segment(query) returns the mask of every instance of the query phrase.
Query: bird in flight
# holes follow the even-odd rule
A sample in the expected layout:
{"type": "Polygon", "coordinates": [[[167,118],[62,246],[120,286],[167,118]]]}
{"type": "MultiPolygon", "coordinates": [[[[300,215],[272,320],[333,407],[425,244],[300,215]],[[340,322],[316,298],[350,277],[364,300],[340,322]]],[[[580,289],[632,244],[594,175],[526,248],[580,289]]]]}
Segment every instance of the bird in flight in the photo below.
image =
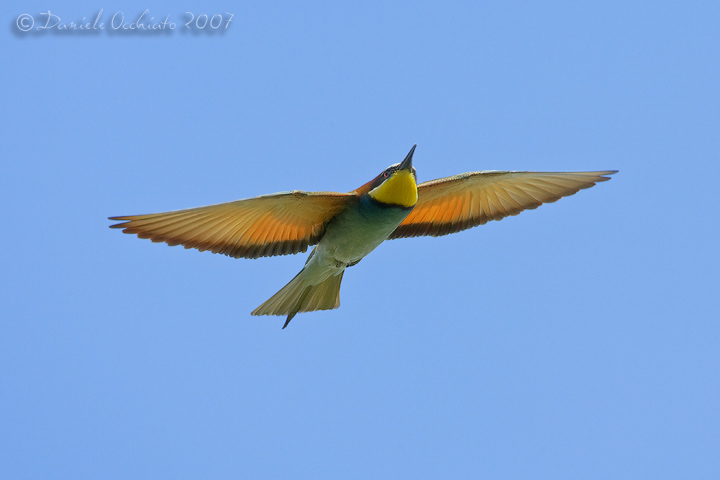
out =
{"type": "Polygon", "coordinates": [[[385,240],[421,236],[440,236],[457,232],[549,203],[606,180],[617,171],[560,172],[478,171],[417,184],[413,161],[414,145],[403,161],[389,167],[371,181],[348,193],[291,191],[196,208],[154,214],[110,217],[110,220],[123,222],[110,226],[152,241],[211,251],[238,258],[254,258],[305,252],[309,246],[315,245],[302,270],[283,288],[253,311],[251,315],[272,315],[287,316],[283,330],[297,313],[338,308],[340,284],[345,270],[356,264],[385,240]]]}

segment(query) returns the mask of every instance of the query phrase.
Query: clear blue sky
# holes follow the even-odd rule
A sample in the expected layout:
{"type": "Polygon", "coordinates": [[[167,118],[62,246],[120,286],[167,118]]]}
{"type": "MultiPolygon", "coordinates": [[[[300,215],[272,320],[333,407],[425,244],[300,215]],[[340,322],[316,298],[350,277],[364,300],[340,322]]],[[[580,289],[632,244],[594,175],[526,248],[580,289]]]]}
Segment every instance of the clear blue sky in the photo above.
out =
{"type": "Polygon", "coordinates": [[[0,350],[0,479],[279,478],[715,479],[720,471],[720,340],[717,184],[720,170],[720,5],[717,1],[637,2],[352,2],[51,1],[5,2],[2,9],[2,243],[0,350]],[[550,205],[452,236],[388,241],[344,276],[340,310],[299,315],[284,331],[282,318],[248,315],[299,271],[307,255],[243,261],[154,243],[108,229],[107,217],[186,208],[293,189],[350,191],[401,159],[415,142],[418,179],[427,180],[473,170],[621,170],[612,180],[550,205]],[[20,33],[17,16],[51,11],[67,23],[93,17],[103,8],[104,31],[20,33]],[[160,34],[113,32],[109,22],[121,10],[129,23],[147,8],[156,19],[170,15],[177,29],[160,34]],[[185,11],[234,18],[223,32],[184,31],[185,11]]]}

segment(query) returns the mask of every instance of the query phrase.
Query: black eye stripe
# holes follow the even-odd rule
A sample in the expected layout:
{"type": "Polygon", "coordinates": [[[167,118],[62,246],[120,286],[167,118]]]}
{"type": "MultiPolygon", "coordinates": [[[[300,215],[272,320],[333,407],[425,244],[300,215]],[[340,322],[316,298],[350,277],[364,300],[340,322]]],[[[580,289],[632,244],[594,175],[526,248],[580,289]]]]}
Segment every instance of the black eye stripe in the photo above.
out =
{"type": "Polygon", "coordinates": [[[375,188],[381,184],[387,179],[391,177],[398,169],[396,165],[388,168],[377,177],[371,185],[371,189],[375,188]]]}

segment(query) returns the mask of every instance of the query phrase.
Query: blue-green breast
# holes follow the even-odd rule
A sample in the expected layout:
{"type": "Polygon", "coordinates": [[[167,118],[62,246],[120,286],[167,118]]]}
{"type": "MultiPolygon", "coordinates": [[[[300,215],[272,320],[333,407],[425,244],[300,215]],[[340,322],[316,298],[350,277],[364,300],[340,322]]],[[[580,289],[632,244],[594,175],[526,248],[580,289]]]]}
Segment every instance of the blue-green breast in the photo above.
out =
{"type": "Polygon", "coordinates": [[[412,207],[406,208],[382,205],[364,194],[356,205],[337,215],[329,224],[325,234],[318,245],[323,254],[327,254],[338,261],[348,264],[357,262],[381,244],[397,227],[411,211],[412,207]]]}

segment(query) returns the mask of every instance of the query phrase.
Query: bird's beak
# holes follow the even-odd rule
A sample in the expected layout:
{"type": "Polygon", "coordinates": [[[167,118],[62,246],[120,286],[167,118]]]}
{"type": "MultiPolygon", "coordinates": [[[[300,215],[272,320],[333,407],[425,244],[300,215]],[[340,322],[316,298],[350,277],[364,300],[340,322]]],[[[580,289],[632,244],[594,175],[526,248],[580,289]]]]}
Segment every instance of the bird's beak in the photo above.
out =
{"type": "Polygon", "coordinates": [[[403,170],[407,170],[412,171],[412,159],[415,149],[417,145],[415,143],[405,158],[400,164],[398,167],[398,171],[403,170]]]}

